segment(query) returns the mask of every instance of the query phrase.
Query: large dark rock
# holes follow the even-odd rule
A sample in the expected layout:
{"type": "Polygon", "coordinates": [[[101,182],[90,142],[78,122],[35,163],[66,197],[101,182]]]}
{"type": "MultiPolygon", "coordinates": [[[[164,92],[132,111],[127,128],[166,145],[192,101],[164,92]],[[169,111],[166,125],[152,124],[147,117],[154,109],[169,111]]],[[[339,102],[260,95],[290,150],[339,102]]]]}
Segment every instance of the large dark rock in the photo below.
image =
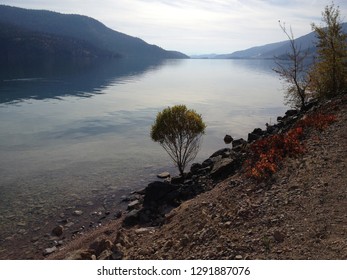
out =
{"type": "Polygon", "coordinates": [[[123,221],[123,225],[127,227],[129,227],[133,226],[137,224],[139,220],[139,210],[138,210],[135,209],[126,214],[126,215],[123,221]]]}
{"type": "Polygon", "coordinates": [[[285,112],[285,116],[289,117],[294,116],[298,114],[298,110],[291,109],[293,110],[288,110],[285,112]]]}
{"type": "Polygon", "coordinates": [[[262,137],[262,136],[266,134],[266,131],[263,131],[263,130],[259,128],[255,128],[252,132],[248,134],[248,142],[252,142],[257,140],[262,137]]]}
{"type": "Polygon", "coordinates": [[[249,133],[248,136],[248,142],[250,143],[259,139],[261,136],[257,134],[251,133],[249,133]]]}
{"type": "Polygon", "coordinates": [[[230,144],[233,140],[232,136],[228,135],[225,135],[224,139],[223,139],[225,143],[226,144],[230,144]]]}
{"type": "Polygon", "coordinates": [[[198,174],[200,169],[204,168],[202,166],[202,164],[198,163],[193,163],[191,166],[190,170],[192,174],[198,174]]]}
{"type": "Polygon", "coordinates": [[[219,161],[215,163],[210,173],[212,178],[215,179],[223,178],[230,175],[234,174],[236,170],[238,170],[241,166],[240,160],[237,158],[224,158],[219,161]]]}
{"type": "Polygon", "coordinates": [[[202,168],[210,167],[213,166],[213,160],[211,158],[207,158],[209,159],[204,160],[202,164],[202,168]]]}
{"type": "Polygon", "coordinates": [[[177,177],[172,177],[171,180],[171,184],[180,185],[178,184],[183,184],[185,179],[185,177],[183,176],[175,176],[177,177]]]}
{"type": "Polygon", "coordinates": [[[210,156],[210,158],[215,158],[219,156],[223,156],[221,157],[224,158],[230,156],[231,150],[230,148],[224,148],[222,149],[221,149],[217,151],[210,156]]]}
{"type": "Polygon", "coordinates": [[[156,181],[149,184],[146,189],[145,192],[143,204],[145,207],[149,207],[159,203],[167,201],[169,197],[168,196],[170,193],[179,189],[179,186],[165,182],[156,181]]]}
{"type": "Polygon", "coordinates": [[[244,147],[247,143],[247,141],[242,138],[235,140],[232,142],[233,151],[237,152],[241,152],[244,147]]]}
{"type": "Polygon", "coordinates": [[[269,134],[273,134],[277,132],[278,130],[278,129],[277,125],[272,125],[266,124],[266,132],[269,134]]]}

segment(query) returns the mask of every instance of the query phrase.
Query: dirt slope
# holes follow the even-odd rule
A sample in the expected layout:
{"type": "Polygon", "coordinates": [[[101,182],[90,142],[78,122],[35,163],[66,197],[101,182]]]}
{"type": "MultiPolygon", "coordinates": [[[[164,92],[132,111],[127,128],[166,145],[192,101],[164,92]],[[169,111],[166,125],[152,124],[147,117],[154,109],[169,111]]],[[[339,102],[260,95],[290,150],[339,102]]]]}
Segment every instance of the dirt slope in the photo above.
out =
{"type": "MultiPolygon", "coordinates": [[[[90,245],[96,238],[111,241],[111,250],[118,253],[118,258],[129,259],[347,259],[347,178],[346,169],[347,147],[347,97],[342,97],[319,109],[327,113],[334,113],[338,120],[322,132],[312,131],[305,141],[307,152],[294,159],[287,159],[280,171],[267,183],[255,183],[241,175],[237,174],[221,182],[212,190],[183,203],[168,214],[166,224],[159,228],[143,228],[135,227],[128,229],[121,228],[120,223],[114,223],[80,238],[49,257],[57,259],[73,257],[77,249],[91,252],[90,245]]],[[[85,253],[86,259],[91,256],[85,253]]]]}

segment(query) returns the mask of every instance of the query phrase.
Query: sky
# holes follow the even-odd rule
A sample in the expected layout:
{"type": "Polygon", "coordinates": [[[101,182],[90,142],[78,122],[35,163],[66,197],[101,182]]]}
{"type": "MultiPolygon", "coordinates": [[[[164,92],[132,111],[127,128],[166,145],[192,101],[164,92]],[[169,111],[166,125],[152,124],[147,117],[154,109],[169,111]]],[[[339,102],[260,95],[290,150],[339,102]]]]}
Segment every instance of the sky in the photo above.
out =
{"type": "MultiPolygon", "coordinates": [[[[62,13],[86,15],[95,18],[110,28],[142,39],[148,43],[157,45],[165,49],[179,51],[189,55],[214,53],[223,54],[245,49],[256,46],[282,41],[287,39],[284,33],[280,29],[278,21],[285,22],[286,26],[292,28],[295,39],[310,32],[312,23],[320,24],[322,12],[326,6],[331,4],[332,0],[0,0],[0,4],[32,9],[43,9],[62,13]]],[[[342,21],[347,21],[347,0],[335,0],[334,5],[339,6],[342,21]]]]}

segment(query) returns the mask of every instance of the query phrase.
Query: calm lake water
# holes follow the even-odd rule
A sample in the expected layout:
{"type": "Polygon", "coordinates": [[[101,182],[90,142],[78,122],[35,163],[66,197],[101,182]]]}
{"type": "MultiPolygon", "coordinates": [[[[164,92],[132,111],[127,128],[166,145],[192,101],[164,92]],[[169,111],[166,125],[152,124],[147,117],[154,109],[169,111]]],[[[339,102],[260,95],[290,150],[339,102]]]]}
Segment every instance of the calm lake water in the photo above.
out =
{"type": "Polygon", "coordinates": [[[242,60],[167,60],[154,63],[119,62],[56,67],[52,69],[48,66],[38,69],[9,69],[0,73],[0,240],[13,233],[25,235],[27,231],[26,226],[33,226],[34,221],[48,219],[63,209],[73,208],[95,199],[122,190],[130,191],[145,186],[150,181],[154,180],[159,172],[169,170],[175,175],[176,171],[165,152],[159,145],[150,140],[149,131],[157,113],[165,107],[183,103],[201,114],[207,125],[202,147],[195,161],[201,161],[217,150],[226,146],[223,141],[225,134],[247,139],[247,134],[256,127],[264,128],[266,123],[273,123],[277,116],[283,114],[287,108],[283,105],[282,85],[275,73],[271,70],[272,61],[242,60]]]}

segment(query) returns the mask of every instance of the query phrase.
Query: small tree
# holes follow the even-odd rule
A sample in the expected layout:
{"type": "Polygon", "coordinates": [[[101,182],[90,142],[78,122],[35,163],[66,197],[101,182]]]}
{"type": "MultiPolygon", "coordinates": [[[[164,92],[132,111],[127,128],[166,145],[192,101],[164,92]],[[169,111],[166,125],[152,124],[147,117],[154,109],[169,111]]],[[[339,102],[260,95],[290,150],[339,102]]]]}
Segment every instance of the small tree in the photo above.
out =
{"type": "Polygon", "coordinates": [[[296,44],[293,33],[291,27],[289,33],[287,30],[284,23],[283,25],[279,20],[280,27],[287,37],[288,37],[290,46],[290,51],[285,56],[279,57],[275,57],[276,66],[273,70],[280,75],[280,78],[284,80],[288,84],[286,89],[285,98],[288,104],[294,107],[304,109],[308,98],[307,89],[309,84],[308,67],[308,63],[306,58],[308,57],[308,52],[303,52],[300,47],[296,44]]]}
{"type": "Polygon", "coordinates": [[[320,27],[313,23],[311,28],[315,31],[318,41],[316,45],[318,55],[311,73],[312,79],[312,89],[317,93],[319,97],[331,97],[341,93],[346,92],[347,82],[347,34],[343,32],[341,23],[339,7],[335,8],[333,2],[330,6],[326,6],[324,12],[322,12],[322,20],[326,25],[320,27]]]}
{"type": "Polygon", "coordinates": [[[183,176],[186,165],[195,158],[200,148],[201,137],[205,132],[206,124],[202,121],[202,117],[193,110],[188,110],[185,105],[176,105],[171,108],[169,107],[158,113],[155,121],[151,128],[151,137],[153,141],[158,142],[166,151],[177,166],[181,176],[183,176]]]}

